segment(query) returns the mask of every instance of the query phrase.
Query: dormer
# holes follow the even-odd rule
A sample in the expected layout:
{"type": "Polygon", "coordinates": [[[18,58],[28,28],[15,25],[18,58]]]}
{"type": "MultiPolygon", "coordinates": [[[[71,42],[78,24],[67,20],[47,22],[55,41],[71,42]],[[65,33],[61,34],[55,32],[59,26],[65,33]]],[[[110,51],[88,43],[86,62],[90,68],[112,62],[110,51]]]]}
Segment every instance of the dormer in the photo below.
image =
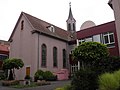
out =
{"type": "Polygon", "coordinates": [[[51,25],[46,28],[50,29],[48,30],[54,33],[55,31],[55,27],[52,25],[51,25]]]}

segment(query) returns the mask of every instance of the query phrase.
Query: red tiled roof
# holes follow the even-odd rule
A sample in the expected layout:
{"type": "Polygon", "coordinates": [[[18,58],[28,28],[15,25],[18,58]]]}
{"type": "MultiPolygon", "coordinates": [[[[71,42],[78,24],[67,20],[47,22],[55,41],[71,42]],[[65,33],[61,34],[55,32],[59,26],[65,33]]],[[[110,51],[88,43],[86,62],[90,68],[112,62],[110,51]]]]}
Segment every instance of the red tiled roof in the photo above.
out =
{"type": "Polygon", "coordinates": [[[0,51],[9,52],[9,48],[8,50],[9,45],[0,45],[0,51]]]}
{"type": "Polygon", "coordinates": [[[27,18],[30,22],[31,24],[35,29],[36,30],[43,33],[51,36],[54,37],[67,41],[68,41],[68,39],[69,33],[63,29],[60,28],[54,25],[49,23],[37,18],[26,13],[22,12],[27,18]],[[55,30],[55,32],[51,32],[47,27],[49,26],[54,26],[55,30]]]}

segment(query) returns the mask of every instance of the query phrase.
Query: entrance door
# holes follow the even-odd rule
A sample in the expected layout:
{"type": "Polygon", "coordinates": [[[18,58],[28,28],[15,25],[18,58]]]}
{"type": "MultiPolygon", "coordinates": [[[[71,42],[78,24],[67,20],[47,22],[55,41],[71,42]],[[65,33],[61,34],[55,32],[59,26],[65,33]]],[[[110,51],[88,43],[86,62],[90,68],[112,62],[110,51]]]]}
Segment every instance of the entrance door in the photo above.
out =
{"type": "Polygon", "coordinates": [[[29,75],[30,77],[30,67],[26,67],[26,75],[29,75]]]}

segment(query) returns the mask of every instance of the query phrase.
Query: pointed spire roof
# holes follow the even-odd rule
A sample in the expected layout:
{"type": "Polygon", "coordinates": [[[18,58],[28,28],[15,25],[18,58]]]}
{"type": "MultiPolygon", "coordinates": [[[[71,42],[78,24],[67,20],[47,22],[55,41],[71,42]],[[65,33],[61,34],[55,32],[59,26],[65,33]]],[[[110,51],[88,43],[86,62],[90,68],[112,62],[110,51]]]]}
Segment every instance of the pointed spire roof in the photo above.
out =
{"type": "Polygon", "coordinates": [[[73,20],[75,20],[72,13],[71,6],[71,1],[69,4],[69,15],[67,21],[70,19],[73,20]]]}

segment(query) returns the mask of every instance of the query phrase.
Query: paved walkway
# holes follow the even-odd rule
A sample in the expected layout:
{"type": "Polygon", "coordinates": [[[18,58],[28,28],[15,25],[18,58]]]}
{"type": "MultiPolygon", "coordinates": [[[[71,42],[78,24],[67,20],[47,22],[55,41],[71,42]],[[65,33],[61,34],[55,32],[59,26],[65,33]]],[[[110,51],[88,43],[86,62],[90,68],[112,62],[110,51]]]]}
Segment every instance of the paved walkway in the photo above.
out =
{"type": "Polygon", "coordinates": [[[6,87],[0,86],[0,90],[55,90],[55,88],[61,87],[65,85],[70,84],[70,81],[68,80],[66,81],[55,81],[51,82],[51,85],[40,86],[36,87],[30,88],[19,89],[6,87]]]}

